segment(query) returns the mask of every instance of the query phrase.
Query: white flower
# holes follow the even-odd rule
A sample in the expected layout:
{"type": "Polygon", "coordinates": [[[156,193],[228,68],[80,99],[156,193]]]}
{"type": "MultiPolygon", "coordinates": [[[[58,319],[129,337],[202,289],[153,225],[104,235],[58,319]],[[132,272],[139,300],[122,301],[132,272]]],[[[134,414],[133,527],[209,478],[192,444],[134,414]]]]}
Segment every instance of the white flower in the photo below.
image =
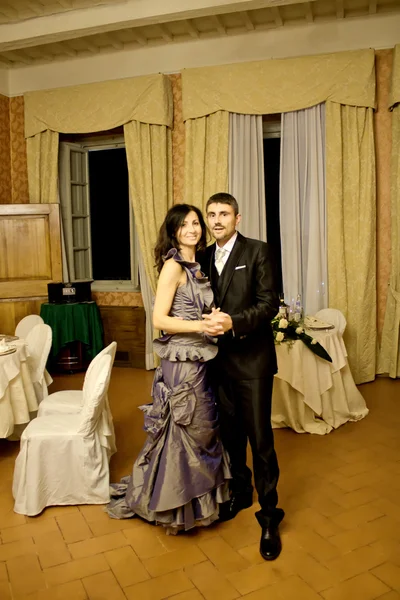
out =
{"type": "Polygon", "coordinates": [[[301,327],[297,327],[295,331],[297,335],[298,334],[299,335],[303,333],[304,329],[301,327]]]}
{"type": "Polygon", "coordinates": [[[286,329],[288,326],[288,321],[284,318],[279,320],[279,328],[282,329],[286,329]]]}
{"type": "Polygon", "coordinates": [[[311,344],[313,345],[317,344],[317,340],[316,339],[312,339],[311,344]]]}
{"type": "Polygon", "coordinates": [[[277,332],[276,337],[276,341],[279,342],[283,341],[284,337],[284,333],[280,332],[277,332]]]}

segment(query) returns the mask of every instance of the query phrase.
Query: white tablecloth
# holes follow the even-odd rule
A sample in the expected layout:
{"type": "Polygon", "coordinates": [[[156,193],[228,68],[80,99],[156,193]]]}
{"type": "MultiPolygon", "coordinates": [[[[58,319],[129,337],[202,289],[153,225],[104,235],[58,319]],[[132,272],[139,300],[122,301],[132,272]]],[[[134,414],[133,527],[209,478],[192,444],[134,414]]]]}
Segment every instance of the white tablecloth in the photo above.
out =
{"type": "Polygon", "coordinates": [[[298,340],[290,347],[286,342],[276,346],[278,365],[278,372],[274,379],[272,406],[272,424],[274,428],[289,427],[300,433],[304,432],[326,434],[348,421],[356,421],[367,415],[368,411],[364,399],[355,384],[348,365],[346,349],[342,338],[335,329],[309,332],[328,352],[332,359],[332,363],[319,358],[307,348],[303,342],[298,340]]]}
{"type": "Polygon", "coordinates": [[[29,367],[27,362],[29,354],[24,340],[17,340],[11,343],[17,345],[17,351],[11,354],[0,356],[0,438],[7,438],[13,434],[15,426],[28,423],[30,419],[30,413],[37,411],[38,407],[36,396],[30,373],[29,367]]]}

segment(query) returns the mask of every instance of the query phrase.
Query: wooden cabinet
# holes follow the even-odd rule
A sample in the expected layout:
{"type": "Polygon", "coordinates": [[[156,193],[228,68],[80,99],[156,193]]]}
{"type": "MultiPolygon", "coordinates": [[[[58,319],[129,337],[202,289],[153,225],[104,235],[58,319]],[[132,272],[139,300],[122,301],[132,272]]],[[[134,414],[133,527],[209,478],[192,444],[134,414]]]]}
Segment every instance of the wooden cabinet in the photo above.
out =
{"type": "Polygon", "coordinates": [[[117,350],[115,362],[115,366],[141,368],[145,368],[145,310],[141,307],[99,306],[101,316],[103,321],[104,337],[104,342],[106,346],[113,341],[117,341],[117,350]]]}
{"type": "Polygon", "coordinates": [[[12,205],[0,205],[0,333],[14,334],[17,323],[25,316],[29,314],[39,314],[41,304],[47,300],[47,284],[54,281],[61,281],[62,277],[60,232],[59,209],[59,204],[14,204],[12,205]]]}

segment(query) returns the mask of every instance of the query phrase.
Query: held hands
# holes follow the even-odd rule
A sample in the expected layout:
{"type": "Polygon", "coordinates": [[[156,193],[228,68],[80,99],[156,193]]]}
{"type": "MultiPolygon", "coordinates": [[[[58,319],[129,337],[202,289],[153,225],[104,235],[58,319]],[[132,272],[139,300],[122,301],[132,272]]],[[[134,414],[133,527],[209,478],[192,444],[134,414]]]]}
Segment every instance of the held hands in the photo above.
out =
{"type": "Polygon", "coordinates": [[[217,309],[213,308],[211,314],[202,314],[204,321],[203,320],[204,327],[203,331],[209,335],[215,336],[218,335],[222,335],[231,329],[233,325],[231,317],[226,313],[220,311],[220,308],[217,309]]]}

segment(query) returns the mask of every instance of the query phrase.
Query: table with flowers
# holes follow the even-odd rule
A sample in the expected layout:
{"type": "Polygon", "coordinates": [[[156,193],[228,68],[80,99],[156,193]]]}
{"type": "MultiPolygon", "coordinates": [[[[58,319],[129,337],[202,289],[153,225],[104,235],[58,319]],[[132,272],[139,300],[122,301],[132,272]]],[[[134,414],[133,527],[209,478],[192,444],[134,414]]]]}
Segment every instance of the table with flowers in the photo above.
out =
{"type": "Polygon", "coordinates": [[[274,379],[271,420],[274,428],[288,427],[299,433],[307,432],[323,435],[347,422],[360,420],[369,413],[365,401],[355,384],[348,364],[346,348],[341,335],[335,328],[320,329],[316,331],[305,330],[301,323],[295,323],[277,318],[272,323],[276,345],[278,372],[274,379]]]}

